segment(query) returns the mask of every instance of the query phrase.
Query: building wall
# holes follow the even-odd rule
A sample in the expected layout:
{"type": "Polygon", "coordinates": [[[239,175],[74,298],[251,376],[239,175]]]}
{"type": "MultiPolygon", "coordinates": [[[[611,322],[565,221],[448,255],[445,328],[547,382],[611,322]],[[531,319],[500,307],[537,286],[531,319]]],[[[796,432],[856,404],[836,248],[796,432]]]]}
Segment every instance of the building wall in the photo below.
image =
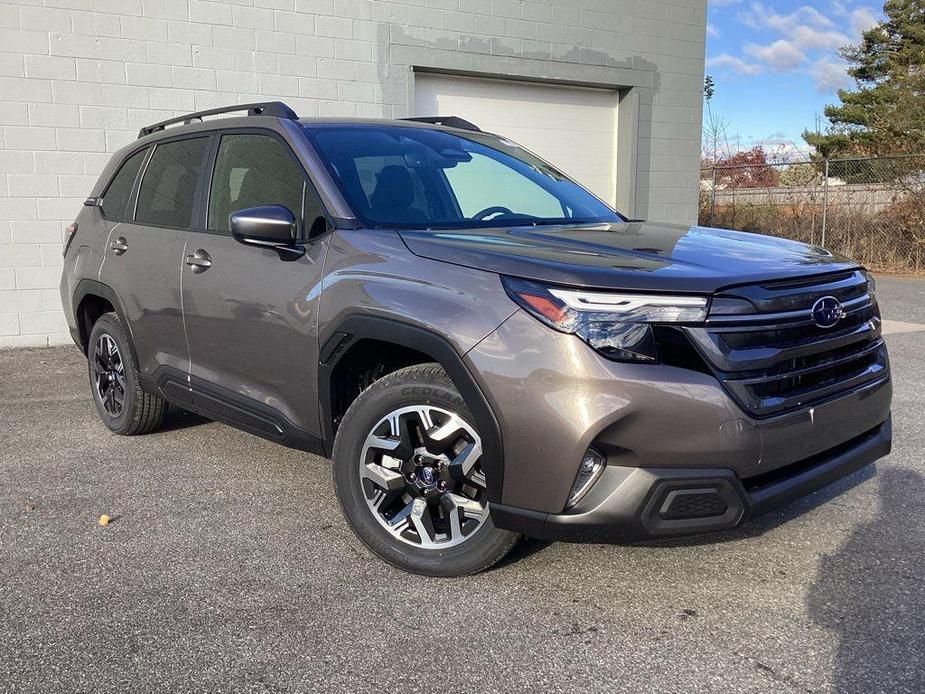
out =
{"type": "Polygon", "coordinates": [[[413,70],[425,69],[600,85],[626,90],[628,109],[621,108],[621,157],[633,164],[623,174],[632,179],[634,200],[625,202],[635,216],[690,223],[696,220],[706,0],[225,0],[0,0],[0,346],[35,346],[69,342],[58,295],[62,235],[111,152],[135,138],[141,126],[179,113],[237,102],[282,99],[303,116],[328,115],[374,117],[406,117],[413,103],[413,70]]]}

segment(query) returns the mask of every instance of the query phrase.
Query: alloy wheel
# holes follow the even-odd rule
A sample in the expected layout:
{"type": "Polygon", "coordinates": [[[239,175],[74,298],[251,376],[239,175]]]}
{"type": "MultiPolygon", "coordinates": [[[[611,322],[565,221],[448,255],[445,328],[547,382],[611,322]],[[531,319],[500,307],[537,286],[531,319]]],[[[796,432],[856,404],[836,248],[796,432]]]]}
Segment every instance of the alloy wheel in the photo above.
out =
{"type": "Polygon", "coordinates": [[[109,334],[103,333],[98,338],[95,345],[93,358],[94,382],[96,393],[107,415],[113,418],[119,417],[123,412],[125,405],[125,387],[124,366],[121,354],[115,341],[109,334]]]}
{"type": "Polygon", "coordinates": [[[473,537],[484,525],[489,516],[486,494],[486,481],[481,462],[481,440],[474,428],[456,413],[440,407],[421,405],[400,408],[381,418],[368,434],[359,461],[360,482],[368,507],[379,523],[394,537],[410,545],[425,549],[443,549],[457,545],[473,537]]]}

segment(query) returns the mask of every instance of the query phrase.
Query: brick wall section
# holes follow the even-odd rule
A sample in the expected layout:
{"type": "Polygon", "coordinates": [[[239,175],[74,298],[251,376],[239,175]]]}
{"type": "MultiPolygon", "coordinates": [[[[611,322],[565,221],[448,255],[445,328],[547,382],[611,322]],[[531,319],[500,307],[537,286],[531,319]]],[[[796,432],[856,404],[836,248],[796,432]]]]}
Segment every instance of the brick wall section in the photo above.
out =
{"type": "Polygon", "coordinates": [[[396,46],[422,46],[480,54],[602,65],[643,64],[656,71],[658,84],[651,98],[640,107],[639,172],[639,195],[647,198],[650,218],[692,222],[696,214],[706,0],[393,0],[1,0],[0,15],[0,347],[55,344],[69,341],[58,295],[62,230],[72,219],[111,152],[135,138],[140,126],[188,111],[239,102],[282,99],[303,116],[328,115],[395,118],[409,115],[408,68],[389,59],[396,46]]]}

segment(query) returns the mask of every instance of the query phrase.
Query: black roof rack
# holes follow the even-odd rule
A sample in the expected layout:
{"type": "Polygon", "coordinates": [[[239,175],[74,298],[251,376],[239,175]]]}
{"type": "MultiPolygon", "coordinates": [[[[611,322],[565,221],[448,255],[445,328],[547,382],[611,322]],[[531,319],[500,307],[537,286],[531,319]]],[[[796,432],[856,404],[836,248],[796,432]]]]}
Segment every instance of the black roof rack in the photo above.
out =
{"type": "Polygon", "coordinates": [[[244,104],[204,110],[165,120],[141,128],[137,137],[141,138],[156,132],[164,130],[166,126],[178,123],[188,124],[194,121],[201,121],[203,117],[235,112],[246,111],[248,116],[270,116],[295,120],[299,117],[292,109],[282,102],[277,101],[273,102],[267,102],[244,104]]]}
{"type": "Polygon", "coordinates": [[[462,118],[455,116],[433,116],[431,117],[417,117],[400,119],[402,120],[426,123],[472,131],[481,132],[481,129],[476,125],[462,118]]]}

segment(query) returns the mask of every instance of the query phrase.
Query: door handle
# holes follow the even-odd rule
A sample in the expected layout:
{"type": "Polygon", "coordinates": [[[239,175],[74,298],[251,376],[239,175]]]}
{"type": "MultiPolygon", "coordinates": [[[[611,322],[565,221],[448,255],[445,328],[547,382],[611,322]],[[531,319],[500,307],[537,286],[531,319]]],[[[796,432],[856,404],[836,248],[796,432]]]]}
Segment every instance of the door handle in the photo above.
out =
{"type": "Polygon", "coordinates": [[[111,242],[110,247],[115,255],[122,255],[128,250],[128,246],[125,238],[121,236],[111,242]]]}
{"type": "Polygon", "coordinates": [[[186,264],[190,266],[193,273],[199,274],[204,272],[212,266],[211,256],[203,249],[198,249],[193,254],[186,257],[186,264]]]}

